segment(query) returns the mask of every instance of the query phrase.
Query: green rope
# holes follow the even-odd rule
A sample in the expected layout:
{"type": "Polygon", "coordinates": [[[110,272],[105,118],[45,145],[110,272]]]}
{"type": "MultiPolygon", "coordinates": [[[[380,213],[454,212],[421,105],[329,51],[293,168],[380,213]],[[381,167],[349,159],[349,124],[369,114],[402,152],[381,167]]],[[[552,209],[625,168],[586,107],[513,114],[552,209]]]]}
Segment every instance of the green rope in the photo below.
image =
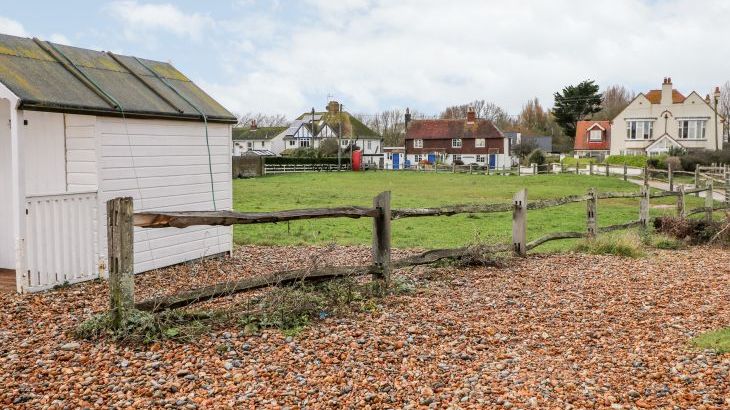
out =
{"type": "Polygon", "coordinates": [[[136,61],[151,73],[159,80],[197,111],[203,117],[205,128],[205,136],[207,149],[209,172],[211,189],[213,204],[213,209],[217,211],[212,166],[212,160],[209,139],[207,115],[188,99],[166,80],[145,64],[137,57],[133,57],[136,61]]]}

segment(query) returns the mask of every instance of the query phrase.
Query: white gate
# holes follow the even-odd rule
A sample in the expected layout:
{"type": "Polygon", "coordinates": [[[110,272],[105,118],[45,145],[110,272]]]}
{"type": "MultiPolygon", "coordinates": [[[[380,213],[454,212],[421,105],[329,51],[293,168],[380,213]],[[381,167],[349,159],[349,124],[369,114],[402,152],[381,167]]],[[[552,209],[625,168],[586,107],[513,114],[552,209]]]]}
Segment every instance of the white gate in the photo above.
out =
{"type": "Polygon", "coordinates": [[[27,275],[22,284],[23,291],[30,292],[47,289],[57,285],[68,284],[93,279],[99,276],[97,264],[99,260],[98,237],[98,204],[96,192],[34,196],[28,196],[26,200],[26,237],[27,275]]]}

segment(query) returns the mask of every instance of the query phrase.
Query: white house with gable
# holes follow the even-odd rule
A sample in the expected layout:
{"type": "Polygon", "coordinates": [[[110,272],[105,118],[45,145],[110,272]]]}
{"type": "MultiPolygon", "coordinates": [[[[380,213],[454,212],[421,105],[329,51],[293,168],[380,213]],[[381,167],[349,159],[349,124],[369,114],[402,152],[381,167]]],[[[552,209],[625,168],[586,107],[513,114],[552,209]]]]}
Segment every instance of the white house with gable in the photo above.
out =
{"type": "MultiPolygon", "coordinates": [[[[28,292],[105,276],[107,270],[106,201],[116,197],[133,197],[135,211],[228,210],[232,205],[231,177],[232,125],[236,123],[235,117],[171,65],[167,63],[61,45],[34,39],[0,35],[0,124],[0,188],[0,273],[5,279],[14,278],[17,292],[28,292]]],[[[232,250],[232,231],[230,227],[197,226],[188,228],[134,229],[134,271],[141,272],[232,250]]]]}
{"type": "Polygon", "coordinates": [[[686,97],[673,87],[671,78],[665,78],[661,89],[640,94],[620,113],[612,121],[610,137],[610,155],[624,154],[629,155],[655,155],[668,152],[672,147],[683,149],[722,149],[725,119],[716,112],[714,99],[710,101],[710,95],[704,98],[694,90],[686,97]]]}

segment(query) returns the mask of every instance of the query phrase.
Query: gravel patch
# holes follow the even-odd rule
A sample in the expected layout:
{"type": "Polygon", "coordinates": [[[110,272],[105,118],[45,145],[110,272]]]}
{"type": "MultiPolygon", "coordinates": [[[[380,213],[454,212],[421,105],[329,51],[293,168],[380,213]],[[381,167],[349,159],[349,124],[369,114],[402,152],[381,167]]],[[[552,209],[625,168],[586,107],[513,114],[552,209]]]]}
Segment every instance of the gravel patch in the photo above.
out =
{"type": "MultiPolygon", "coordinates": [[[[106,342],[78,341],[67,335],[77,324],[107,307],[106,284],[92,282],[40,294],[0,296],[0,408],[144,407],[149,408],[276,408],[283,407],[342,408],[662,408],[720,409],[730,407],[730,356],[692,349],[688,341],[698,333],[730,324],[730,251],[696,247],[685,251],[659,251],[644,259],[578,255],[535,256],[512,261],[502,268],[417,268],[399,272],[413,277],[419,285],[414,294],[388,296],[372,311],[316,321],[293,338],[273,329],[248,337],[237,327],[218,329],[190,344],[165,342],[144,346],[126,346],[106,342]]],[[[321,264],[362,264],[371,260],[368,247],[239,247],[233,261],[209,261],[152,272],[136,277],[138,299],[234,278],[321,264]]]]}

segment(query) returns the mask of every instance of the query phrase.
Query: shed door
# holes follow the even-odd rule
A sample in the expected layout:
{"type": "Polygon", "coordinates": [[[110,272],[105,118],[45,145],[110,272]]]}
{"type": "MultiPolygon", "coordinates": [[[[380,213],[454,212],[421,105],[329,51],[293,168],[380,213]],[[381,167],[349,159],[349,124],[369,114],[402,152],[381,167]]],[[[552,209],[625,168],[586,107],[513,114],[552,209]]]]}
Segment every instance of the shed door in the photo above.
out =
{"type": "Polygon", "coordinates": [[[11,145],[9,115],[10,109],[7,100],[0,99],[0,269],[15,269],[15,265],[13,237],[12,198],[11,145]]]}

